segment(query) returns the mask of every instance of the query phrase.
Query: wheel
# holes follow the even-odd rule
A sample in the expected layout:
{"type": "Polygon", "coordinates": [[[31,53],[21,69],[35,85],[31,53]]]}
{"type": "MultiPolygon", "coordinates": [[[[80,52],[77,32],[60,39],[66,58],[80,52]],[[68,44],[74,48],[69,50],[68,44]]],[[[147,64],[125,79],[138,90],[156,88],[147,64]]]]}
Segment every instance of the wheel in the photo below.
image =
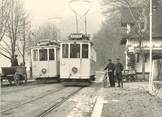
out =
{"type": "Polygon", "coordinates": [[[14,77],[14,79],[16,86],[19,86],[21,82],[20,81],[20,77],[22,77],[18,74],[15,74],[14,77]]]}

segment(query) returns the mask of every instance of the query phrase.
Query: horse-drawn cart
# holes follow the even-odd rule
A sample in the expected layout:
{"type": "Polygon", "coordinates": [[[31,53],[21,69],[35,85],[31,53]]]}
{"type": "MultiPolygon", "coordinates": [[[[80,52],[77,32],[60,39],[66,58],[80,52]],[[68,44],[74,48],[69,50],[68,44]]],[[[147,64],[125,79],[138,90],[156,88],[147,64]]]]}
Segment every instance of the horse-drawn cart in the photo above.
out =
{"type": "Polygon", "coordinates": [[[2,69],[1,81],[1,85],[3,85],[3,81],[5,80],[9,80],[8,81],[10,85],[14,82],[17,86],[24,83],[25,85],[27,83],[27,79],[26,68],[25,66],[17,66],[13,67],[4,67],[0,68],[2,69]]]}

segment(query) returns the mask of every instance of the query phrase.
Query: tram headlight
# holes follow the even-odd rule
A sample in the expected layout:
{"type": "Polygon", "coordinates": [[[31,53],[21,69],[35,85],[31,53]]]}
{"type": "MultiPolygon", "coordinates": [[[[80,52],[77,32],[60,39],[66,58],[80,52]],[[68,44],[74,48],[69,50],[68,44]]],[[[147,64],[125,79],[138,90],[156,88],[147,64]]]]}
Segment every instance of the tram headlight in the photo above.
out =
{"type": "Polygon", "coordinates": [[[41,71],[44,75],[47,71],[44,67],[41,71]]]}
{"type": "Polygon", "coordinates": [[[78,68],[74,67],[73,66],[72,71],[74,74],[78,72],[78,68]]]}

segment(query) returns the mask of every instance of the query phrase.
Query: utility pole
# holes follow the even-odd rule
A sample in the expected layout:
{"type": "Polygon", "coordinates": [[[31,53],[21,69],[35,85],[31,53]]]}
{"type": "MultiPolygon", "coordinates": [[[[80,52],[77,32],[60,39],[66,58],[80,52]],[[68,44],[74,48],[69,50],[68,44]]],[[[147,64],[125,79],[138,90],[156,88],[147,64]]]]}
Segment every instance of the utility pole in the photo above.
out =
{"type": "Polygon", "coordinates": [[[152,90],[152,79],[153,81],[152,74],[152,0],[150,0],[150,15],[149,13],[150,17],[149,15],[150,19],[150,49],[149,47],[150,51],[150,68],[149,71],[150,69],[149,78],[149,91],[151,94],[152,90]]]}
{"type": "Polygon", "coordinates": [[[23,58],[23,64],[25,67],[25,53],[26,41],[26,31],[25,33],[26,29],[25,24],[26,26],[25,22],[26,24],[25,17],[23,20],[23,54],[22,52],[23,56],[22,54],[23,58]]]}

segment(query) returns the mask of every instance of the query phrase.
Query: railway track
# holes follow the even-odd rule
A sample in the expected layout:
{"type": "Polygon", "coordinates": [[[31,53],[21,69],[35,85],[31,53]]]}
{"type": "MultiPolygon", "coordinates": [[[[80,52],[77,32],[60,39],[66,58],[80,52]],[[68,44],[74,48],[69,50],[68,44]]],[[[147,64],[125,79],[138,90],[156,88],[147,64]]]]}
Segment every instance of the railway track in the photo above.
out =
{"type": "Polygon", "coordinates": [[[80,87],[80,88],[72,93],[65,97],[63,97],[59,99],[58,100],[58,101],[46,110],[39,114],[37,117],[45,117],[45,116],[49,114],[47,113],[49,113],[53,110],[59,107],[70,98],[80,91],[83,87],[80,87]]]}
{"type": "Polygon", "coordinates": [[[11,107],[7,109],[1,111],[1,113],[2,115],[6,113],[7,113],[7,112],[20,107],[22,106],[30,103],[38,100],[49,95],[51,95],[60,91],[66,88],[64,87],[61,88],[51,92],[46,93],[40,96],[25,102],[14,106],[15,107],[11,107]]]}
{"type": "Polygon", "coordinates": [[[2,88],[4,89],[0,92],[4,95],[5,94],[9,94],[13,93],[17,92],[15,93],[21,92],[25,90],[31,89],[29,90],[36,88],[44,86],[44,84],[38,84],[40,85],[36,84],[31,84],[29,85],[21,86],[17,87],[17,86],[10,88],[12,87],[8,87],[2,88]],[[14,88],[14,89],[13,90],[13,88],[14,88]]]}

